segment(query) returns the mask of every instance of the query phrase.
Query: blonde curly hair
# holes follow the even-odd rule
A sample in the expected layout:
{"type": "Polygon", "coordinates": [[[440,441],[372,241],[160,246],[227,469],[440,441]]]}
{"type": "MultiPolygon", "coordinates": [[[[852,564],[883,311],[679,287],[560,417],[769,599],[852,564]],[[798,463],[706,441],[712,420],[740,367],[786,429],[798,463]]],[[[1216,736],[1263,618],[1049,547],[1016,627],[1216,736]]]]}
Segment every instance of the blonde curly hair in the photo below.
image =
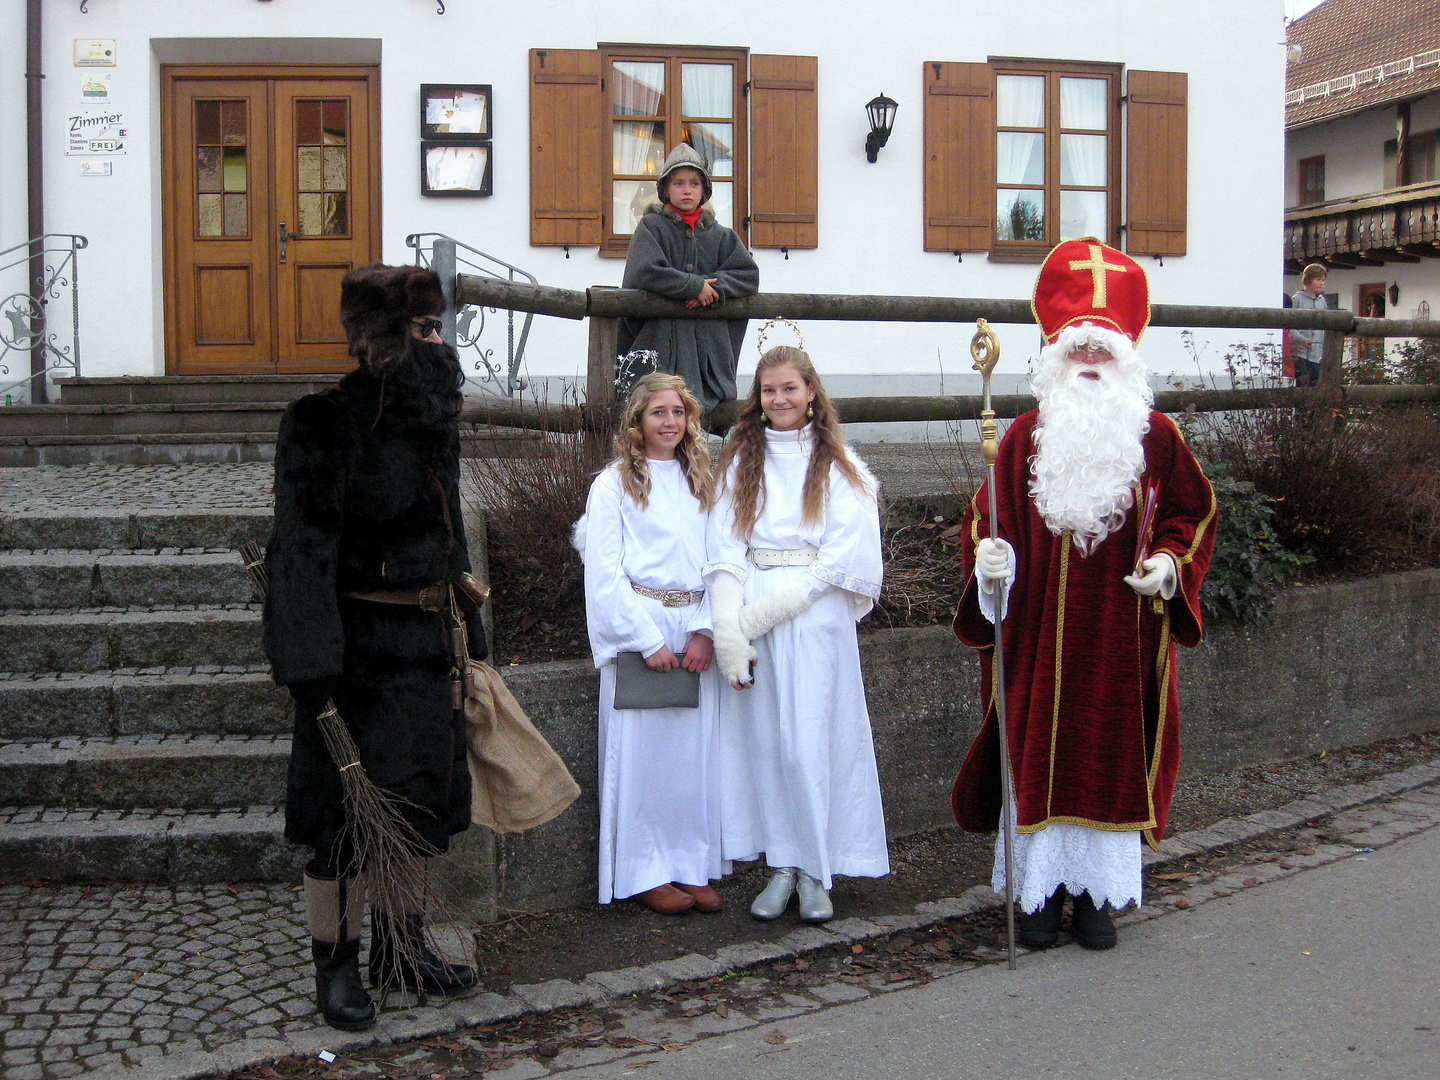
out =
{"type": "Polygon", "coordinates": [[[648,506],[650,483],[642,421],[651,399],[657,393],[668,390],[677,392],[686,413],[686,430],[675,450],[691,492],[706,511],[714,504],[714,495],[710,455],[700,423],[701,407],[681,377],[671,374],[653,372],[638,379],[633,387],[615,438],[613,463],[619,471],[623,488],[642,510],[648,506]]]}

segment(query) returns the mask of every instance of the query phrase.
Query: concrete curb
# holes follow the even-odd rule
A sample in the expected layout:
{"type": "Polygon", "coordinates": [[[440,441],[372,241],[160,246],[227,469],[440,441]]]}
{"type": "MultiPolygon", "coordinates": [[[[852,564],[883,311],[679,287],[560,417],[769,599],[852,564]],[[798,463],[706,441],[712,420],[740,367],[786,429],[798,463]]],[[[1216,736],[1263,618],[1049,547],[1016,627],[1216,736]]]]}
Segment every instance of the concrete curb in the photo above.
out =
{"type": "MultiPolygon", "coordinates": [[[[110,1080],[193,1080],[255,1066],[291,1054],[339,1053],[444,1034],[464,1028],[562,1009],[596,1005],[637,992],[658,990],[682,981],[703,979],[777,960],[799,956],[843,942],[862,942],[906,929],[914,929],[1000,905],[995,893],[985,886],[975,886],[959,897],[921,903],[910,913],[872,919],[847,918],[820,926],[803,926],[775,942],[752,942],[719,947],[713,956],[694,954],[639,967],[592,973],[579,982],[557,979],[538,984],[514,986],[505,994],[483,992],[439,1005],[383,1012],[374,1030],[350,1035],[319,1026],[282,1042],[268,1039],[240,1040],[218,1051],[177,1050],[136,1066],[97,1070],[89,1075],[110,1080]]],[[[1147,870],[1196,854],[1255,840],[1440,781],[1439,759],[1404,769],[1371,782],[1347,785],[1240,819],[1229,819],[1167,839],[1158,850],[1144,853],[1147,870]]],[[[1164,912],[1146,905],[1119,918],[1120,925],[1148,920],[1164,912]]]]}

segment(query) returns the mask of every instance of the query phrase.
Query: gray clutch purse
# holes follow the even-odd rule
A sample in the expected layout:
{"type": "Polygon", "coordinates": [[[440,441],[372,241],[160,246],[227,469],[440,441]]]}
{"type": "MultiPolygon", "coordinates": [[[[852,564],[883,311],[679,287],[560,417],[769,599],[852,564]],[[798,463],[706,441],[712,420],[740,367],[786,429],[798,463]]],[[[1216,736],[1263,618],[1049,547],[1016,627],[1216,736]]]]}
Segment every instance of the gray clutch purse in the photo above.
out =
{"type": "Polygon", "coordinates": [[[666,672],[655,671],[648,666],[640,652],[622,652],[617,655],[613,707],[619,709],[699,708],[699,674],[678,666],[666,672]]]}

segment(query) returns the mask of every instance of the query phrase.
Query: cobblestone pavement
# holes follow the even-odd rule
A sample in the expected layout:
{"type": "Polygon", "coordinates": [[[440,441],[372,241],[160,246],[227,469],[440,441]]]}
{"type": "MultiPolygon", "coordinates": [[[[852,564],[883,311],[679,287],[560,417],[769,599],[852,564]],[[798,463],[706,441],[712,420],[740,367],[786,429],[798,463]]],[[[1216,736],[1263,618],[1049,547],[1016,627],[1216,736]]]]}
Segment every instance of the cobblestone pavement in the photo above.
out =
{"type": "Polygon", "coordinates": [[[7,513],[87,512],[98,514],[161,508],[194,513],[234,510],[265,510],[271,506],[272,463],[134,466],[126,465],[99,465],[0,469],[0,511],[7,513]]]}
{"type": "MultiPolygon", "coordinates": [[[[140,510],[169,509],[191,513],[268,510],[271,505],[272,462],[139,466],[123,465],[97,465],[62,467],[0,468],[0,512],[17,514],[70,513],[112,514],[140,510]]],[[[953,490],[969,491],[964,453],[948,442],[930,443],[868,443],[855,447],[880,478],[890,498],[949,494],[953,490]]]]}
{"type": "MultiPolygon", "coordinates": [[[[746,1003],[745,980],[725,980],[732,1007],[718,1008],[690,985],[741,968],[886,939],[994,910],[994,895],[983,887],[879,920],[850,919],[797,929],[778,941],[729,945],[638,968],[593,973],[577,983],[559,979],[440,1003],[398,1009],[392,1000],[373,1031],[347,1036],[318,1024],[311,1004],[312,982],[297,890],[286,885],[181,887],[104,885],[54,887],[36,884],[0,887],[0,1069],[7,1080],[38,1080],[97,1074],[143,1080],[171,1080],[231,1071],[290,1054],[312,1059],[322,1050],[393,1059],[473,1050],[469,1070],[502,1069],[505,1080],[521,1080],[584,1064],[663,1052],[663,1045],[735,1030],[913,984],[913,978],[857,970],[840,980],[804,979],[746,1003]],[[472,1030],[532,1014],[602,1005],[622,1020],[620,1038],[611,1022],[598,1041],[585,1031],[519,1033],[497,1048],[472,1030]],[[678,984],[687,1003],[660,1016],[642,999],[625,996],[678,984]],[[464,1030],[463,1042],[432,1038],[420,1049],[383,1050],[400,1042],[464,1030]]],[[[1241,820],[1229,819],[1172,838],[1148,857],[1152,871],[1147,905],[1122,917],[1121,924],[1149,919],[1384,845],[1440,823],[1440,759],[1369,781],[1323,792],[1241,820]],[[1275,844],[1276,830],[1296,830],[1323,819],[1306,841],[1275,844]],[[1237,853],[1229,861],[1191,870],[1191,859],[1222,851],[1237,853]]],[[[927,978],[995,959],[981,949],[966,958],[939,957],[929,964],[927,978]]],[[[390,1068],[373,1065],[345,1075],[378,1075],[390,1068]]]]}

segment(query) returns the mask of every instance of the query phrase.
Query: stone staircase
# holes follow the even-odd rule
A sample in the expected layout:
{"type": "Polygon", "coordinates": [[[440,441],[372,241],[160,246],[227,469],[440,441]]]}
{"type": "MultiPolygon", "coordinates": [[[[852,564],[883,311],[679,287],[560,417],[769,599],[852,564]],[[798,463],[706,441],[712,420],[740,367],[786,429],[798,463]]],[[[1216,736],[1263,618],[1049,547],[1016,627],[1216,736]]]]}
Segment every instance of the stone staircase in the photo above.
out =
{"type": "MultiPolygon", "coordinates": [[[[271,515],[263,508],[107,510],[103,505],[93,510],[5,511],[0,520],[0,773],[0,884],[32,880],[107,880],[181,883],[297,879],[300,853],[280,836],[290,710],[288,695],[270,682],[262,653],[259,610],[236,549],[244,540],[265,538],[271,515]]],[[[144,484],[140,474],[112,482],[144,484]]]]}

